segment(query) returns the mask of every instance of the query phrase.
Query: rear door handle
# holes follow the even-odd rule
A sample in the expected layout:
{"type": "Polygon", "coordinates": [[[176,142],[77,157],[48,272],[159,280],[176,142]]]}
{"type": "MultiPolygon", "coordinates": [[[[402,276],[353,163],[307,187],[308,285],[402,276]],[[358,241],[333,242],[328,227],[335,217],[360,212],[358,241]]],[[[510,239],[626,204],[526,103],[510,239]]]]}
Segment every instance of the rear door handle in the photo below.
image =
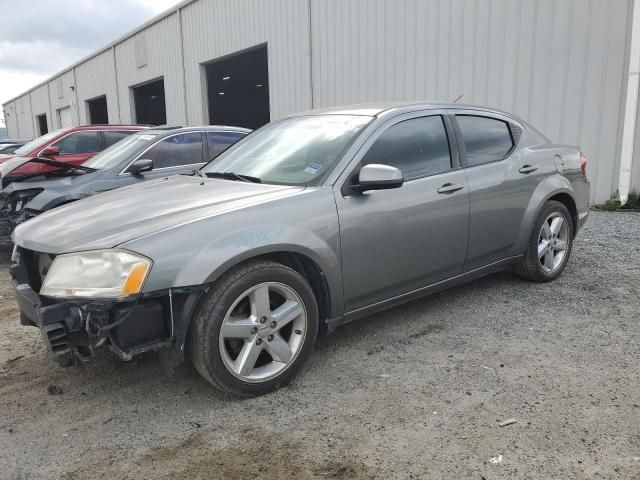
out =
{"type": "Polygon", "coordinates": [[[446,183],[437,190],[438,193],[443,194],[449,194],[460,190],[464,188],[464,185],[458,184],[446,183]]]}
{"type": "Polygon", "coordinates": [[[537,170],[538,168],[537,166],[533,165],[525,165],[519,169],[519,172],[523,174],[528,174],[533,172],[537,170]]]}

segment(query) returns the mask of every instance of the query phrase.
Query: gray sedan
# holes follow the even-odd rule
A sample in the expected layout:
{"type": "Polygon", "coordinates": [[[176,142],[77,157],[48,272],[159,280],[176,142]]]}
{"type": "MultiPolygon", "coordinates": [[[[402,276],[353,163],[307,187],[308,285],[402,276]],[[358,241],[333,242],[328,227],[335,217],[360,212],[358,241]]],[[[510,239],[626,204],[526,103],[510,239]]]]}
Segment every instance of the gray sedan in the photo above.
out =
{"type": "Polygon", "coordinates": [[[52,358],[65,365],[105,345],[125,360],[148,350],[158,350],[169,367],[189,357],[199,372],[216,387],[238,395],[260,395],[287,383],[310,355],[318,333],[403,302],[507,268],[531,282],[549,282],[562,273],[570,257],[572,241],[588,215],[589,184],[586,177],[586,162],[578,147],[555,145],[528,124],[509,114],[490,109],[452,104],[433,103],[360,106],[308,112],[271,123],[243,139],[192,177],[175,176],[103,193],[48,212],[17,227],[13,235],[16,245],[12,270],[24,324],[41,327],[52,358]]]}

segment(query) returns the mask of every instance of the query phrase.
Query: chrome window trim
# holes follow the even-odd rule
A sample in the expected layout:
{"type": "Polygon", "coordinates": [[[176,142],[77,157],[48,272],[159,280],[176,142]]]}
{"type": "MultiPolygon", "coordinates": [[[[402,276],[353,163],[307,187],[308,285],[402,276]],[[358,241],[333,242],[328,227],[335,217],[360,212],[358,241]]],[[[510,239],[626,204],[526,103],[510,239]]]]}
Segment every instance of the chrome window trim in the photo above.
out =
{"type": "MultiPolygon", "coordinates": [[[[125,171],[136,161],[142,158],[142,156],[159,143],[167,139],[172,137],[189,133],[206,133],[210,132],[221,133],[236,133],[236,130],[190,130],[188,131],[178,132],[163,137],[148,147],[124,167],[116,176],[132,175],[125,171]]],[[[170,167],[164,167],[156,169],[155,168],[151,171],[160,171],[170,169],[181,168],[196,165],[205,164],[209,162],[196,162],[198,163],[188,164],[170,167]]],[[[205,138],[203,141],[203,145],[206,140],[205,138]]]]}

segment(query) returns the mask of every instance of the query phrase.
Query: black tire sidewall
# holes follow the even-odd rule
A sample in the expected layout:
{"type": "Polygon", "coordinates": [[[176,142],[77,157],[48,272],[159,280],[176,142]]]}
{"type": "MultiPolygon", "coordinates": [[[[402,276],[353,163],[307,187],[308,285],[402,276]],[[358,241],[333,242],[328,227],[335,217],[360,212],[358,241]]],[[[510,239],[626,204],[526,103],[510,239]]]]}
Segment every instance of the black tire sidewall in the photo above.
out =
{"type": "Polygon", "coordinates": [[[217,299],[207,318],[203,319],[205,323],[203,345],[204,365],[210,377],[226,391],[242,395],[252,396],[267,393],[287,384],[304,363],[312,351],[318,331],[318,312],[316,300],[311,288],[304,278],[294,271],[285,266],[263,267],[249,272],[238,280],[226,285],[221,285],[221,291],[214,292],[217,299]],[[258,284],[268,282],[276,282],[284,284],[295,290],[303,301],[307,316],[307,330],[302,348],[292,364],[276,378],[260,383],[251,383],[242,381],[233,375],[224,364],[219,347],[219,336],[224,318],[229,308],[245,291],[258,284]]]}

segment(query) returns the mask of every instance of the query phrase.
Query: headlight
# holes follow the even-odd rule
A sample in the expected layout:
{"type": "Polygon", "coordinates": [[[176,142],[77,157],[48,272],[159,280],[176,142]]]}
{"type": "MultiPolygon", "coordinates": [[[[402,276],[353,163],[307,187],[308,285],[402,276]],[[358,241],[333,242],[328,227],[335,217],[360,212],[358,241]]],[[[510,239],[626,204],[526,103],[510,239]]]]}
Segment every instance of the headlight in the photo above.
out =
{"type": "Polygon", "coordinates": [[[57,256],[46,274],[40,293],[45,296],[67,298],[122,298],[139,293],[152,265],[152,260],[130,251],[109,249],[66,254],[57,256]]]}

